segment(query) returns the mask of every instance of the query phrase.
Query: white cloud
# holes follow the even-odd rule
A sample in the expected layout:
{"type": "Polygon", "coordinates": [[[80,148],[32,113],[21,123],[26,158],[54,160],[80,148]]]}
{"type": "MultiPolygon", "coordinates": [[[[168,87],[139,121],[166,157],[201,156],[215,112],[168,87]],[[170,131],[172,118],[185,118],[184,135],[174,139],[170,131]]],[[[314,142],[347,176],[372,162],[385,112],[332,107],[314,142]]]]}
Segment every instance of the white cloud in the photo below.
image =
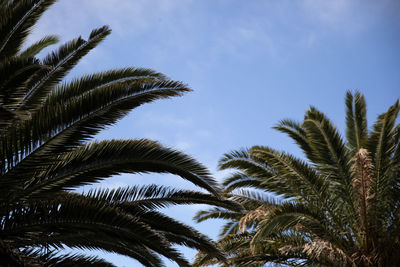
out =
{"type": "Polygon", "coordinates": [[[351,8],[354,1],[352,0],[336,0],[332,1],[310,0],[304,0],[303,3],[310,15],[319,19],[323,23],[328,24],[331,26],[342,24],[344,19],[347,20],[347,18],[352,9],[351,8]]]}
{"type": "Polygon", "coordinates": [[[116,35],[131,35],[141,31],[148,30],[161,21],[164,23],[168,21],[170,17],[176,10],[184,8],[189,1],[182,2],[165,0],[137,0],[133,1],[129,0],[69,0],[67,1],[60,1],[53,5],[50,9],[40,21],[34,33],[35,37],[52,32],[56,32],[69,39],[75,36],[79,33],[86,33],[95,27],[106,25],[110,25],[116,35]]]}
{"type": "Polygon", "coordinates": [[[175,148],[182,151],[187,151],[191,148],[193,147],[191,143],[187,141],[181,140],[175,143],[177,144],[174,145],[174,149],[175,148]]]}
{"type": "Polygon", "coordinates": [[[242,52],[255,47],[264,47],[264,52],[274,57],[277,56],[277,45],[276,38],[274,41],[272,34],[263,26],[256,22],[243,20],[234,25],[227,29],[218,36],[213,48],[215,54],[219,56],[226,56],[226,53],[230,57],[245,59],[247,57],[247,53],[242,52]]]}
{"type": "Polygon", "coordinates": [[[398,1],[394,0],[369,1],[363,0],[334,0],[330,1],[316,0],[303,0],[301,3],[306,15],[320,24],[320,26],[324,31],[333,29],[348,34],[356,34],[368,29],[376,22],[384,17],[388,10],[394,9],[398,9],[399,7],[398,1]]]}
{"type": "Polygon", "coordinates": [[[190,126],[194,123],[191,119],[183,118],[183,116],[179,117],[177,117],[174,115],[166,113],[163,114],[159,113],[155,113],[151,111],[142,114],[140,118],[141,122],[147,125],[169,126],[171,127],[178,126],[190,126]]]}

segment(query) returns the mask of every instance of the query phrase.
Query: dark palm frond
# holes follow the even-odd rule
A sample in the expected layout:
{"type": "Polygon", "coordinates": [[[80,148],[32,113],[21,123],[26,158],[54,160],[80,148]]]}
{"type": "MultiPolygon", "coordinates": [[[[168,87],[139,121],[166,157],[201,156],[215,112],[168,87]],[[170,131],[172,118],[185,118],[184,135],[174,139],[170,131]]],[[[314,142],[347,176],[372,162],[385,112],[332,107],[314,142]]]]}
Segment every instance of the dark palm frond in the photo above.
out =
{"type": "Polygon", "coordinates": [[[34,84],[32,81],[32,86],[27,93],[18,109],[21,110],[34,110],[45,100],[48,94],[56,84],[60,82],[79,61],[84,56],[91,50],[97,46],[105,37],[111,33],[111,30],[106,26],[93,30],[90,35],[88,40],[86,41],[80,37],[61,46],[57,52],[53,52],[43,59],[42,65],[51,66],[50,70],[45,72],[40,76],[35,79],[34,84]]]}
{"type": "Polygon", "coordinates": [[[108,230],[104,233],[113,233],[117,236],[128,239],[132,237],[132,242],[137,243],[145,236],[146,242],[152,242],[165,243],[162,237],[143,223],[123,213],[120,213],[117,208],[104,206],[102,203],[95,203],[89,199],[81,198],[79,199],[74,198],[65,200],[57,199],[52,201],[33,203],[23,209],[17,209],[7,212],[11,215],[5,219],[1,226],[3,235],[7,235],[9,240],[16,242],[22,242],[24,246],[33,245],[37,242],[46,242],[46,238],[53,239],[53,235],[41,236],[40,229],[42,229],[42,233],[55,233],[52,235],[71,234],[76,234],[75,229],[85,229],[85,231],[94,232],[101,229],[108,230]],[[136,229],[129,233],[128,229],[136,229]],[[124,237],[121,232],[124,232],[124,237]]]}
{"type": "Polygon", "coordinates": [[[49,35],[42,38],[42,39],[34,43],[28,47],[23,51],[19,54],[19,57],[24,58],[30,58],[34,57],[38,54],[45,48],[51,45],[58,43],[59,39],[57,36],[53,35],[49,35]]]}
{"type": "Polygon", "coordinates": [[[40,64],[38,60],[34,58],[25,58],[15,57],[0,62],[0,93],[1,105],[7,107],[17,113],[16,109],[22,100],[26,93],[26,88],[27,84],[31,81],[32,77],[38,72],[47,70],[48,67],[40,64]]]}
{"type": "Polygon", "coordinates": [[[111,189],[103,189],[91,190],[85,195],[98,201],[105,201],[110,205],[122,205],[133,206],[138,209],[145,211],[168,207],[172,205],[191,204],[203,204],[219,206],[234,209],[239,209],[240,207],[236,202],[228,200],[222,200],[212,195],[190,190],[183,190],[152,184],[153,185],[139,186],[135,186],[123,188],[111,189]]]}
{"type": "Polygon", "coordinates": [[[224,191],[228,193],[238,188],[248,187],[251,188],[260,188],[262,183],[260,180],[246,174],[238,172],[232,174],[223,181],[222,185],[226,187],[224,191]]]}
{"type": "MultiPolygon", "coordinates": [[[[149,172],[162,173],[170,173],[178,175],[187,180],[211,192],[216,193],[217,186],[205,167],[189,156],[170,148],[164,147],[156,142],[143,139],[138,140],[116,140],[97,142],[76,149],[71,152],[64,153],[61,157],[56,159],[56,164],[30,182],[25,188],[23,195],[25,197],[35,197],[47,192],[52,193],[61,190],[69,189],[92,183],[119,173],[145,173],[149,172]]],[[[166,199],[173,196],[171,193],[166,199]]],[[[130,194],[133,195],[135,187],[130,194]]],[[[209,201],[215,200],[215,199],[209,198],[209,201]]]]}
{"type": "Polygon", "coordinates": [[[139,80],[145,82],[160,80],[167,80],[168,78],[163,74],[150,69],[140,68],[123,68],[121,69],[117,69],[86,75],[78,79],[74,79],[69,82],[65,82],[59,86],[57,86],[51,94],[47,97],[45,105],[52,105],[70,101],[86,93],[88,93],[97,88],[106,86],[112,83],[128,81],[135,81],[139,80]]]}
{"type": "Polygon", "coordinates": [[[205,236],[200,233],[192,228],[179,222],[160,213],[152,211],[150,211],[141,215],[141,220],[149,225],[153,228],[158,230],[162,232],[165,237],[171,242],[178,245],[182,245],[203,251],[208,254],[212,255],[222,261],[226,260],[225,259],[225,255],[220,250],[216,248],[213,242],[205,236]]]}
{"type": "Polygon", "coordinates": [[[97,257],[93,256],[88,256],[75,253],[64,254],[60,254],[56,253],[50,251],[44,254],[41,250],[35,249],[30,248],[28,249],[24,249],[23,252],[26,256],[33,258],[37,258],[41,262],[41,266],[51,267],[56,266],[70,267],[77,266],[84,266],[105,267],[115,267],[115,265],[97,257]]]}
{"type": "Polygon", "coordinates": [[[6,1],[1,9],[0,32],[0,60],[9,57],[15,56],[19,51],[30,31],[44,12],[46,10],[57,0],[21,0],[19,1],[6,1]]]}
{"type": "Polygon", "coordinates": [[[115,265],[106,261],[102,259],[98,259],[97,257],[84,256],[86,255],[72,254],[74,255],[64,255],[57,257],[53,257],[49,260],[47,262],[45,266],[53,266],[66,267],[83,266],[104,267],[115,267],[115,265]]]}
{"type": "Polygon", "coordinates": [[[134,83],[127,87],[116,84],[109,85],[105,88],[99,88],[90,94],[86,94],[76,101],[63,105],[55,105],[41,110],[34,115],[31,120],[25,122],[25,127],[15,128],[16,133],[12,135],[4,136],[4,143],[9,144],[4,149],[4,155],[11,155],[5,160],[9,166],[7,173],[7,177],[18,177],[17,180],[30,175],[36,171],[42,171],[48,168],[52,161],[51,157],[55,154],[70,150],[79,145],[96,134],[107,126],[112,124],[124,116],[132,109],[145,103],[153,101],[157,99],[171,97],[180,95],[188,90],[186,86],[178,82],[164,81],[165,82],[147,83],[134,83]],[[16,152],[14,148],[14,144],[21,147],[16,152]],[[40,119],[46,116],[46,120],[40,119]],[[22,141],[17,142],[18,139],[22,141]]]}
{"type": "Polygon", "coordinates": [[[64,200],[58,199],[44,203],[33,204],[23,210],[14,211],[9,218],[5,220],[2,229],[2,233],[15,243],[25,246],[39,245],[52,247],[56,249],[63,248],[65,244],[70,247],[98,249],[102,249],[106,250],[109,248],[103,246],[102,240],[109,240],[118,243],[135,246],[142,244],[154,251],[171,259],[180,264],[187,265],[187,261],[174,249],[170,247],[170,243],[164,236],[153,229],[147,224],[141,221],[139,217],[133,217],[121,212],[115,207],[106,206],[102,203],[95,202],[90,199],[80,198],[73,198],[64,200]]]}
{"type": "Polygon", "coordinates": [[[121,254],[129,257],[136,260],[140,263],[145,266],[149,266],[153,267],[164,266],[162,261],[158,254],[154,252],[150,249],[148,247],[137,244],[130,244],[127,246],[128,243],[124,242],[117,242],[113,241],[108,237],[103,235],[97,236],[94,234],[85,236],[80,243],[74,242],[77,238],[83,237],[81,236],[71,236],[70,239],[60,239],[64,244],[70,248],[75,249],[85,249],[87,250],[98,251],[100,247],[102,251],[121,254]],[[98,238],[95,240],[93,239],[98,238]]]}
{"type": "Polygon", "coordinates": [[[195,216],[192,218],[197,222],[201,222],[210,219],[216,219],[235,220],[239,220],[243,215],[244,214],[238,212],[228,211],[224,209],[218,208],[212,208],[212,209],[205,211],[201,211],[197,212],[195,216]]]}
{"type": "MultiPolygon", "coordinates": [[[[83,234],[74,234],[68,235],[64,234],[61,238],[57,239],[71,249],[84,249],[93,251],[97,251],[100,247],[104,251],[115,253],[128,256],[136,260],[145,266],[164,266],[160,257],[154,252],[148,248],[142,245],[129,243],[129,247],[126,242],[122,243],[112,239],[108,236],[101,233],[85,233],[83,234]],[[79,238],[81,242],[75,242],[79,238]]],[[[55,264],[48,264],[43,266],[59,266],[61,260],[65,259],[65,255],[59,255],[56,253],[43,254],[43,250],[37,250],[35,258],[44,259],[43,261],[51,263],[58,262],[55,264]]],[[[93,257],[86,257],[90,263],[97,263],[102,264],[100,260],[93,259],[93,257]]],[[[77,266],[77,263],[71,262],[67,260],[65,263],[72,264],[72,266],[77,266]]]]}

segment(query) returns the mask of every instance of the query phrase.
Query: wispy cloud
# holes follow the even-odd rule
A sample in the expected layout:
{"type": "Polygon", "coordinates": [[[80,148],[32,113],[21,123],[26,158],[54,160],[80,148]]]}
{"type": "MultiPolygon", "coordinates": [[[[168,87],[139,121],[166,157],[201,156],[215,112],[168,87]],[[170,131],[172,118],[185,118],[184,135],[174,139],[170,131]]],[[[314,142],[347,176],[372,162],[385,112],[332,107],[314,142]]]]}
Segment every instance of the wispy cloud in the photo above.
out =
{"type": "Polygon", "coordinates": [[[177,115],[176,114],[160,113],[156,113],[152,111],[148,111],[148,112],[143,113],[140,119],[140,123],[161,126],[189,126],[193,125],[193,121],[190,119],[182,117],[184,116],[177,117],[177,115]]]}
{"type": "MultiPolygon", "coordinates": [[[[327,24],[333,27],[342,27],[345,22],[348,21],[349,17],[352,12],[352,7],[355,1],[351,0],[339,0],[331,1],[309,0],[304,0],[302,3],[311,17],[316,18],[322,23],[327,24]]],[[[351,26],[350,24],[346,26],[351,26]]]]}
{"type": "Polygon", "coordinates": [[[169,18],[177,9],[182,8],[191,1],[182,2],[163,0],[87,0],[83,1],[79,0],[70,0],[66,1],[59,1],[47,12],[46,18],[41,20],[35,32],[38,34],[43,32],[48,33],[50,29],[54,31],[59,32],[64,36],[71,37],[82,31],[82,26],[90,26],[94,27],[106,24],[111,26],[116,34],[123,35],[131,35],[141,31],[150,29],[159,23],[167,21],[169,18]]]}
{"type": "Polygon", "coordinates": [[[300,2],[306,15],[310,17],[311,20],[315,20],[323,31],[336,30],[342,32],[342,33],[355,34],[365,31],[378,21],[382,19],[391,11],[396,10],[398,11],[400,7],[400,2],[396,0],[368,1],[362,0],[339,0],[331,1],[309,0],[304,0],[300,2]]]}

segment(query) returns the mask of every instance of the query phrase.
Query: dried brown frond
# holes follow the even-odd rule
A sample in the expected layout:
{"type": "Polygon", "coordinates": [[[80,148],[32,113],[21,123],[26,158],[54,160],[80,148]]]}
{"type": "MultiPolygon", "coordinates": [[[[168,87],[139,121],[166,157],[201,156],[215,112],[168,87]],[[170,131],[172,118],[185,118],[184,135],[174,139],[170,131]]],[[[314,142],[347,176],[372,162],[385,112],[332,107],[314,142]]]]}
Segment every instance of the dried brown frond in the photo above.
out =
{"type": "Polygon", "coordinates": [[[360,149],[355,155],[352,160],[352,164],[351,169],[354,178],[352,182],[353,184],[354,192],[361,205],[367,209],[368,209],[368,201],[374,197],[371,193],[371,184],[373,176],[373,165],[369,153],[366,149],[360,149]]]}
{"type": "Polygon", "coordinates": [[[355,262],[357,266],[377,266],[373,263],[376,262],[376,257],[375,259],[374,255],[368,255],[360,254],[358,250],[357,252],[352,255],[352,258],[354,262],[355,262]]]}
{"type": "Polygon", "coordinates": [[[355,199],[358,206],[360,225],[360,232],[362,240],[360,245],[364,250],[369,251],[370,243],[371,242],[370,237],[369,231],[370,225],[369,213],[370,207],[370,201],[374,196],[372,193],[371,186],[373,178],[373,165],[369,153],[366,149],[360,149],[355,155],[352,160],[351,170],[353,174],[353,180],[352,182],[355,199]]]}
{"type": "Polygon", "coordinates": [[[263,206],[261,206],[257,208],[257,209],[249,211],[246,215],[241,218],[239,222],[239,230],[244,233],[246,231],[246,227],[247,223],[252,221],[259,220],[265,218],[270,211],[271,211],[271,207],[263,206]]]}
{"type": "Polygon", "coordinates": [[[331,266],[350,266],[354,265],[353,260],[340,249],[332,245],[332,243],[320,240],[312,242],[303,245],[303,250],[302,252],[306,254],[309,258],[316,259],[319,261],[324,262],[328,261],[331,266]]]}
{"type": "Polygon", "coordinates": [[[303,253],[309,259],[315,260],[324,266],[327,264],[329,266],[355,266],[354,262],[349,256],[345,254],[343,250],[334,246],[330,242],[319,240],[317,240],[312,242],[297,246],[289,245],[283,246],[278,251],[284,255],[289,255],[293,253],[303,253]]]}

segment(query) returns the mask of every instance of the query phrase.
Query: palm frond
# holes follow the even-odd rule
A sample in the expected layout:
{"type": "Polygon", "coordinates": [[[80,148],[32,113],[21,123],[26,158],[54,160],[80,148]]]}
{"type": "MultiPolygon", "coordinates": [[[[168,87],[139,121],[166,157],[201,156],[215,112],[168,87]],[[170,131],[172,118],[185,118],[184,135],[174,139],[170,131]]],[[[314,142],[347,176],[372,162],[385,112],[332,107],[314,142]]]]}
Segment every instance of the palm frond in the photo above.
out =
{"type": "Polygon", "coordinates": [[[373,125],[373,130],[370,135],[369,139],[368,148],[371,154],[375,168],[375,174],[378,184],[380,180],[385,172],[391,157],[394,151],[395,146],[393,137],[395,133],[395,125],[398,115],[400,108],[399,100],[388,109],[388,111],[378,116],[377,122],[373,125]]]}
{"type": "Polygon", "coordinates": [[[286,134],[290,137],[301,147],[302,151],[306,154],[308,158],[313,158],[313,150],[311,146],[310,141],[307,137],[306,132],[304,128],[301,123],[295,121],[293,120],[288,119],[284,120],[281,120],[277,126],[273,127],[275,129],[281,132],[286,134]]]}
{"type": "Polygon", "coordinates": [[[57,36],[53,35],[49,35],[42,38],[42,39],[34,43],[28,47],[23,51],[19,54],[19,57],[24,58],[32,58],[36,56],[38,54],[45,48],[51,45],[58,43],[59,39],[57,36]]]}
{"type": "Polygon", "coordinates": [[[265,219],[260,222],[259,227],[252,241],[253,246],[261,241],[269,235],[282,232],[288,230],[299,228],[300,229],[304,229],[320,239],[337,244],[342,248],[350,246],[344,238],[337,235],[330,222],[324,217],[324,213],[319,210],[315,207],[310,207],[310,205],[305,205],[300,203],[286,202],[277,208],[269,212],[265,219]]]}
{"type": "Polygon", "coordinates": [[[21,210],[15,210],[4,222],[2,226],[2,233],[9,239],[21,245],[26,246],[36,245],[49,246],[56,248],[63,248],[63,244],[72,247],[76,247],[98,249],[108,249],[102,247],[103,242],[97,242],[97,237],[100,240],[111,240],[125,244],[134,246],[142,244],[158,253],[176,261],[184,266],[188,265],[187,261],[174,249],[170,247],[170,245],[163,235],[152,229],[146,224],[135,218],[120,212],[118,208],[114,207],[106,206],[101,203],[97,203],[90,199],[80,198],[68,198],[62,201],[58,200],[34,204],[21,210]]]}
{"type": "Polygon", "coordinates": [[[349,90],[346,94],[346,101],[345,99],[346,107],[346,136],[348,143],[349,148],[355,153],[365,146],[368,138],[368,134],[366,114],[366,105],[364,97],[360,92],[356,92],[353,97],[353,95],[349,90]]]}
{"type": "Polygon", "coordinates": [[[360,242],[368,251],[371,244],[371,232],[370,234],[371,216],[370,212],[371,210],[371,199],[374,197],[372,193],[371,187],[374,178],[372,174],[373,170],[373,165],[368,152],[366,149],[360,149],[355,155],[353,159],[353,164],[351,170],[353,171],[354,175],[353,183],[355,198],[357,202],[359,209],[360,227],[363,234],[361,235],[366,238],[360,242]]]}
{"type": "Polygon", "coordinates": [[[57,83],[61,81],[68,73],[79,61],[84,56],[91,50],[97,46],[105,37],[111,33],[111,30],[106,26],[93,30],[90,35],[87,42],[80,37],[61,46],[57,52],[53,52],[43,59],[43,64],[51,67],[52,68],[39,77],[37,77],[34,83],[27,93],[18,109],[23,110],[36,109],[46,98],[48,94],[57,83]]]}
{"type": "Polygon", "coordinates": [[[9,59],[1,61],[0,64],[0,97],[1,105],[13,110],[14,112],[18,112],[16,109],[22,100],[26,93],[27,89],[26,90],[27,85],[35,74],[41,71],[45,71],[49,67],[41,65],[39,61],[33,58],[28,58],[14,57],[9,59]]]}
{"type": "Polygon", "coordinates": [[[244,214],[242,213],[237,212],[229,211],[219,208],[212,208],[212,209],[205,211],[201,211],[197,212],[195,216],[193,218],[196,222],[200,222],[211,219],[220,219],[231,220],[235,220],[239,221],[240,219],[244,214]]]}
{"type": "Polygon", "coordinates": [[[15,131],[22,131],[5,137],[4,143],[9,145],[4,148],[4,153],[12,156],[3,160],[10,166],[6,176],[13,177],[20,177],[14,179],[20,179],[24,176],[28,176],[38,170],[41,171],[46,169],[53,161],[50,157],[59,153],[70,150],[96,134],[102,129],[126,115],[130,110],[145,103],[153,101],[160,98],[166,98],[180,95],[188,90],[186,86],[178,82],[167,81],[146,84],[134,83],[127,87],[116,85],[110,85],[112,88],[100,88],[89,94],[85,95],[77,101],[63,105],[58,105],[54,106],[50,109],[42,109],[33,116],[32,119],[26,122],[23,128],[16,128],[15,131]],[[21,146],[17,150],[15,149],[14,144],[21,146]],[[13,141],[19,138],[22,142],[18,142],[13,141]],[[48,159],[43,160],[44,156],[48,159]],[[44,116],[46,120],[42,119],[44,116]]]}
{"type": "Polygon", "coordinates": [[[106,267],[116,267],[111,263],[107,262],[104,260],[94,256],[88,256],[74,253],[63,254],[59,254],[54,252],[50,252],[43,254],[41,250],[28,249],[24,249],[23,252],[27,256],[36,258],[40,261],[42,266],[50,267],[55,266],[69,267],[78,266],[83,266],[106,267]]]}
{"type": "Polygon", "coordinates": [[[69,82],[65,82],[55,88],[48,96],[45,104],[50,106],[73,100],[97,88],[106,86],[112,83],[131,81],[141,81],[146,82],[158,80],[168,80],[168,78],[163,74],[150,69],[142,68],[127,68],[117,69],[86,75],[80,78],[76,78],[69,82]]]}
{"type": "Polygon", "coordinates": [[[253,177],[246,174],[240,172],[236,172],[225,178],[222,184],[222,185],[226,187],[224,191],[228,193],[238,188],[248,187],[251,188],[258,188],[262,187],[261,184],[261,179],[257,179],[253,177]]]}
{"type": "Polygon", "coordinates": [[[47,8],[57,0],[21,0],[19,1],[15,1],[4,3],[1,9],[0,32],[0,59],[15,56],[18,52],[30,31],[47,8]]]}
{"type": "MultiPolygon", "coordinates": [[[[60,158],[56,159],[56,164],[35,179],[31,181],[24,191],[25,197],[34,197],[46,192],[57,192],[61,190],[74,188],[80,186],[92,183],[119,173],[146,173],[150,172],[161,173],[170,173],[178,175],[187,180],[213,193],[217,193],[217,185],[206,168],[201,164],[189,156],[170,148],[162,146],[156,142],[144,139],[137,140],[116,140],[96,142],[80,147],[70,152],[64,153],[60,158]]],[[[216,199],[208,198],[210,202],[216,199]]],[[[134,187],[130,193],[134,194],[134,187]]],[[[155,188],[150,188],[150,190],[155,190],[155,188]]]]}
{"type": "Polygon", "coordinates": [[[135,186],[123,188],[111,189],[99,189],[91,190],[85,195],[98,201],[105,201],[110,205],[116,205],[133,206],[140,210],[151,210],[168,207],[172,205],[193,204],[205,204],[223,207],[233,209],[239,209],[240,207],[236,202],[228,200],[222,200],[212,195],[190,190],[183,190],[152,184],[153,185],[139,186],[135,186]]]}

